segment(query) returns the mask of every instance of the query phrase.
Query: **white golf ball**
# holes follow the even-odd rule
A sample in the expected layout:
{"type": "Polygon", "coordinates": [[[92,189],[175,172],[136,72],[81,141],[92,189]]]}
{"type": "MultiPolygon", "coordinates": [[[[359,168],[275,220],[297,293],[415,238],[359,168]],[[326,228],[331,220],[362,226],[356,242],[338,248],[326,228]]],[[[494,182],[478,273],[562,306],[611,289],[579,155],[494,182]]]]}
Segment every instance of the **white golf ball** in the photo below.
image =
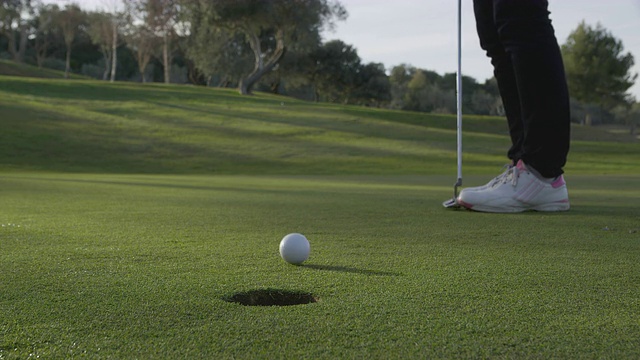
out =
{"type": "Polygon", "coordinates": [[[279,248],[280,254],[283,259],[287,262],[293,264],[300,264],[309,258],[310,250],[310,246],[309,242],[305,236],[301,234],[297,233],[292,233],[287,235],[281,240],[279,248]]]}

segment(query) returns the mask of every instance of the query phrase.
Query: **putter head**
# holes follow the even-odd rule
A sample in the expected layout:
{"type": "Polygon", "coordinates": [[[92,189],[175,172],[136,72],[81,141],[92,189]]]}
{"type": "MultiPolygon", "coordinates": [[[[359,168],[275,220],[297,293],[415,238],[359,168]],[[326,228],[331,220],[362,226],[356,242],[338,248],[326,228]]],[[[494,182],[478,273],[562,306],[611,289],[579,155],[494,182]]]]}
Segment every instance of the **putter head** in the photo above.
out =
{"type": "Polygon", "coordinates": [[[457,209],[461,207],[460,204],[458,204],[456,197],[452,198],[443,202],[443,206],[446,208],[450,208],[457,209]]]}
{"type": "Polygon", "coordinates": [[[458,209],[462,207],[458,202],[457,200],[458,196],[458,189],[462,184],[462,180],[460,176],[454,186],[454,197],[442,203],[445,208],[449,208],[458,209]]]}

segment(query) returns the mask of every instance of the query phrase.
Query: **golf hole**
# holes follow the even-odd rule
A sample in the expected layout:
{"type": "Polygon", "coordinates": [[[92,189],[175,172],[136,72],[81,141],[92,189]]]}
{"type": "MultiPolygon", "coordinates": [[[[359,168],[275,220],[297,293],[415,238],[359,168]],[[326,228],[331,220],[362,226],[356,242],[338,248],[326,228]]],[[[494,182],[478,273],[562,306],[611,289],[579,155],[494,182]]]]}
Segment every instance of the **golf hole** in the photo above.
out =
{"type": "Polygon", "coordinates": [[[247,306],[287,306],[307,304],[317,302],[319,299],[312,294],[304,292],[276,289],[258,289],[237,293],[225,299],[227,301],[241,304],[247,306]]]}

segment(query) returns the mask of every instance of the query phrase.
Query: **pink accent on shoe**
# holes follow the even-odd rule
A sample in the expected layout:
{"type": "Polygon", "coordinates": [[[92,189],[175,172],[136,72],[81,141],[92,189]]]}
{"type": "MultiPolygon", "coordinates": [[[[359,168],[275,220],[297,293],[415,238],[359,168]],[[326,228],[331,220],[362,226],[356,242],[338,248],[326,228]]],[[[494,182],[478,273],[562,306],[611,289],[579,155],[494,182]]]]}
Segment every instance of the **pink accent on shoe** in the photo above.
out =
{"type": "Polygon", "coordinates": [[[551,185],[554,188],[558,188],[566,184],[562,175],[560,175],[557,179],[552,182],[551,185]]]}
{"type": "Polygon", "coordinates": [[[516,168],[519,170],[525,170],[526,172],[527,168],[523,161],[521,160],[520,159],[516,165],[516,168]]]}
{"type": "Polygon", "coordinates": [[[461,201],[458,197],[457,203],[461,206],[468,209],[472,209],[474,205],[466,203],[463,201],[461,201]]]}

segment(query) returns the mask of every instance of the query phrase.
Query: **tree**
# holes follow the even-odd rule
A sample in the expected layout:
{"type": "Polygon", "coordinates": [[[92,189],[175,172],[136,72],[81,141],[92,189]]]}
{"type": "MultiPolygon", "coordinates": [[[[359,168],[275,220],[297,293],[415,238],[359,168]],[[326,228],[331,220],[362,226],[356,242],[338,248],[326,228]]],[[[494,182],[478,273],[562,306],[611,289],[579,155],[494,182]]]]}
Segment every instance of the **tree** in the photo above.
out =
{"type": "MultiPolygon", "coordinates": [[[[179,0],[124,0],[127,14],[129,18],[128,36],[131,40],[133,36],[138,44],[145,43],[143,48],[138,47],[137,51],[143,51],[144,54],[138,53],[139,60],[147,57],[146,50],[146,46],[150,41],[154,44],[153,49],[163,66],[163,75],[165,83],[170,83],[171,79],[171,69],[174,53],[174,41],[177,37],[176,30],[181,9],[179,0]],[[162,41],[158,43],[155,39],[151,39],[149,32],[162,41]],[[133,31],[137,29],[144,32],[134,36],[133,31]],[[161,44],[160,51],[155,51],[159,44],[161,44]]],[[[145,61],[141,64],[146,67],[145,61]]],[[[198,0],[187,0],[192,1],[201,2],[198,0]]]]}
{"type": "Polygon", "coordinates": [[[186,52],[188,57],[203,74],[207,78],[206,83],[210,84],[215,83],[219,86],[223,87],[232,84],[236,87],[242,76],[251,68],[252,60],[252,51],[246,43],[242,34],[230,32],[216,25],[216,14],[213,10],[213,5],[206,1],[192,1],[182,14],[191,25],[188,38],[186,52]]]}
{"type": "Polygon", "coordinates": [[[54,4],[39,4],[36,9],[37,14],[34,18],[35,37],[34,42],[34,49],[36,53],[36,62],[38,67],[42,67],[48,55],[50,45],[53,41],[55,30],[55,19],[59,10],[58,6],[54,4]]]}
{"type": "Polygon", "coordinates": [[[417,69],[407,84],[407,91],[405,95],[403,110],[409,110],[425,112],[452,113],[455,112],[455,91],[445,82],[441,76],[432,71],[417,69]]]}
{"type": "Polygon", "coordinates": [[[634,64],[634,59],[631,53],[623,54],[623,44],[599,24],[594,28],[588,25],[583,21],[569,36],[566,43],[562,47],[567,79],[571,95],[577,100],[585,103],[598,105],[607,110],[611,110],[618,105],[631,102],[630,95],[626,92],[634,83],[638,75],[632,74],[630,70],[634,64]]]}
{"type": "MultiPolygon", "coordinates": [[[[455,113],[456,109],[456,73],[448,73],[441,75],[433,71],[421,69],[405,64],[401,64],[392,68],[390,72],[389,79],[391,90],[391,99],[389,107],[397,109],[426,112],[455,113]]],[[[491,79],[480,85],[473,77],[462,76],[463,96],[462,109],[464,113],[492,115],[503,115],[500,97],[495,79],[491,79]]]]}
{"type": "Polygon", "coordinates": [[[126,21],[123,32],[127,47],[133,52],[142,81],[144,83],[148,82],[146,70],[148,65],[151,61],[158,44],[158,38],[155,32],[149,25],[147,21],[146,6],[143,0],[124,0],[124,13],[126,21]]]}
{"type": "MultiPolygon", "coordinates": [[[[334,18],[342,19],[346,18],[346,12],[340,3],[327,0],[295,0],[281,1],[259,0],[240,0],[236,1],[222,0],[209,1],[206,7],[202,5],[200,0],[190,0],[186,2],[191,6],[200,6],[200,10],[208,10],[212,15],[206,16],[200,15],[202,19],[209,19],[208,26],[220,28],[227,32],[231,38],[236,33],[243,34],[252,51],[254,60],[253,69],[242,77],[239,84],[240,94],[250,94],[254,85],[259,81],[261,77],[273,69],[283,56],[288,45],[298,37],[308,32],[319,32],[325,24],[331,25],[334,18]]],[[[193,10],[189,14],[196,15],[193,10]]]]}
{"type": "Polygon", "coordinates": [[[294,40],[289,43],[283,56],[273,70],[261,78],[260,85],[267,86],[270,92],[290,95],[295,93],[296,96],[306,100],[313,100],[313,88],[308,69],[313,68],[315,64],[310,54],[312,54],[322,46],[322,35],[315,29],[311,28],[306,31],[298,33],[294,40]]]}
{"type": "Polygon", "coordinates": [[[408,84],[416,70],[413,66],[406,64],[400,64],[392,68],[390,72],[389,79],[391,87],[391,99],[390,108],[395,109],[403,109],[405,105],[404,103],[408,89],[407,83],[408,84]]]}
{"type": "Polygon", "coordinates": [[[121,42],[120,39],[121,29],[129,20],[125,15],[127,14],[122,7],[122,3],[121,0],[103,0],[108,7],[109,8],[108,17],[111,29],[111,35],[105,37],[111,40],[111,51],[110,81],[114,82],[116,77],[118,60],[118,48],[121,42]]]}
{"type": "Polygon", "coordinates": [[[387,103],[391,98],[391,88],[389,78],[386,73],[384,65],[381,63],[370,63],[360,67],[358,73],[357,86],[354,97],[359,102],[365,105],[378,107],[383,103],[387,103]]]}
{"type": "Polygon", "coordinates": [[[112,68],[113,57],[118,55],[114,51],[113,43],[118,41],[113,37],[117,35],[117,27],[113,22],[112,15],[102,12],[93,12],[88,14],[88,26],[87,31],[93,43],[98,45],[103,56],[104,64],[105,68],[103,74],[103,80],[107,80],[112,68]]]}
{"type": "Polygon", "coordinates": [[[65,6],[65,8],[59,12],[56,21],[62,32],[66,48],[65,78],[69,77],[71,65],[71,54],[73,42],[80,29],[85,23],[85,15],[78,4],[71,3],[65,6]]]}
{"type": "Polygon", "coordinates": [[[158,42],[158,39],[152,30],[145,24],[141,24],[137,25],[130,25],[126,37],[127,46],[134,52],[136,60],[141,77],[141,82],[146,83],[147,82],[146,71],[148,65],[152,58],[154,50],[158,42]]]}
{"type": "Polygon", "coordinates": [[[164,70],[164,83],[170,83],[171,65],[173,56],[172,47],[172,41],[176,36],[175,26],[177,22],[178,10],[178,0],[146,0],[144,5],[146,14],[145,22],[149,28],[153,30],[162,40],[162,54],[161,59],[164,70]]]}
{"type": "Polygon", "coordinates": [[[623,124],[629,128],[630,135],[635,136],[637,135],[637,128],[640,124],[640,103],[635,102],[635,103],[627,105],[621,105],[616,107],[612,111],[618,121],[623,124]]]}
{"type": "Polygon", "coordinates": [[[451,113],[455,112],[455,73],[453,79],[450,78],[452,74],[446,74],[444,77],[433,71],[421,69],[405,64],[402,64],[393,68],[390,75],[391,91],[392,96],[391,107],[397,109],[426,112],[434,112],[451,113]]]}
{"type": "Polygon", "coordinates": [[[28,39],[31,29],[29,19],[24,17],[26,15],[33,15],[34,10],[30,0],[2,0],[0,3],[0,34],[7,38],[8,42],[8,49],[12,56],[13,60],[20,63],[24,61],[24,56],[27,46],[28,39]]]}
{"type": "Polygon", "coordinates": [[[311,54],[312,62],[313,66],[309,67],[309,77],[315,88],[315,101],[323,100],[333,102],[340,100],[345,103],[349,101],[349,97],[352,91],[356,86],[356,79],[357,73],[361,65],[361,60],[354,48],[340,40],[333,40],[328,42],[311,54]]]}

